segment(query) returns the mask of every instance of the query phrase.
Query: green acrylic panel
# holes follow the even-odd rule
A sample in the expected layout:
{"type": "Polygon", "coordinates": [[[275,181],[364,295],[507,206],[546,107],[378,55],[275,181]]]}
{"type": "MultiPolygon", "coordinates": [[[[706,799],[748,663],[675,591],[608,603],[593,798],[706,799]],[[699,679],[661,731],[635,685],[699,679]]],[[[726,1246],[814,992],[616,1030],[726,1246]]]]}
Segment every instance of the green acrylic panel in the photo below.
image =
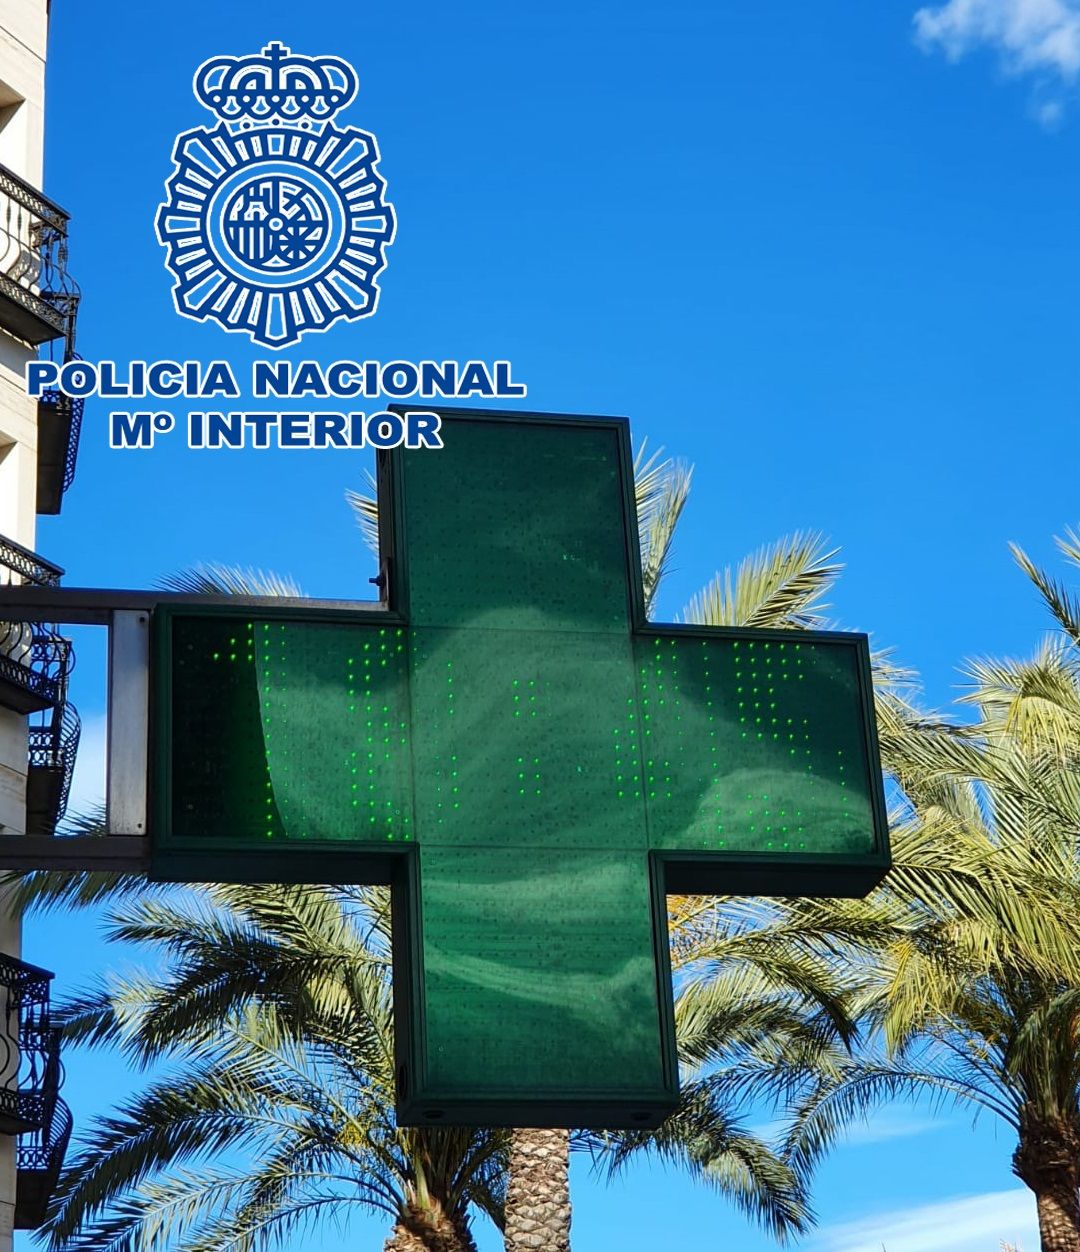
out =
{"type": "Polygon", "coordinates": [[[659,998],[648,865],[644,856],[628,857],[621,851],[573,851],[529,848],[515,844],[511,847],[422,848],[420,905],[425,994],[423,1008],[426,1096],[444,1107],[502,1098],[527,1099],[539,1110],[552,1102],[610,1100],[614,1108],[634,1100],[648,1108],[649,1099],[670,1106],[671,1092],[659,998]]]}
{"type": "Polygon", "coordinates": [[[646,625],[639,577],[628,432],[621,421],[443,412],[443,451],[383,454],[379,467],[386,607],[350,611],[173,606],[155,610],[154,873],[184,880],[391,882],[394,889],[395,1020],[398,1033],[398,1115],[403,1124],[655,1126],[676,1105],[677,1081],[664,891],[861,894],[881,879],[889,861],[865,636],[646,625]]]}
{"type": "Polygon", "coordinates": [[[648,848],[641,794],[641,760],[631,652],[628,638],[595,633],[424,628],[410,631],[412,724],[423,729],[414,744],[417,831],[425,845],[555,848],[622,848],[643,858],[648,848]]]}
{"type": "Polygon", "coordinates": [[[749,852],[801,856],[871,856],[878,851],[874,803],[876,786],[867,751],[860,656],[856,646],[839,640],[802,639],[792,631],[787,638],[714,638],[659,633],[638,635],[635,645],[651,847],[666,851],[749,852]]]}
{"type": "Polygon", "coordinates": [[[624,484],[620,471],[620,432],[612,427],[525,422],[514,429],[511,454],[504,439],[492,438],[492,422],[457,420],[437,457],[423,451],[402,454],[407,544],[410,624],[494,628],[626,632],[629,612],[624,484]],[[596,525],[599,517],[617,520],[615,525],[596,525]]]}
{"type": "Polygon", "coordinates": [[[175,838],[222,839],[260,843],[283,841],[406,841],[412,838],[412,804],[405,679],[407,664],[405,632],[402,628],[268,619],[258,620],[182,615],[172,623],[172,674],[171,735],[175,748],[171,773],[171,833],[175,838]]]}

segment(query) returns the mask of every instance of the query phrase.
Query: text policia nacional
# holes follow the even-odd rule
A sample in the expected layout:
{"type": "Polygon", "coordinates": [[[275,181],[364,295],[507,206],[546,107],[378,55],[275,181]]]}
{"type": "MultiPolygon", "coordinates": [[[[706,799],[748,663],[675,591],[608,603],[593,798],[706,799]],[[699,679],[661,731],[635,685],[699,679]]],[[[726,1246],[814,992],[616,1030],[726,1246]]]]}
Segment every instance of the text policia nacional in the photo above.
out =
{"type": "MultiPolygon", "coordinates": [[[[256,399],[351,400],[358,397],[426,400],[450,398],[517,399],[527,395],[526,385],[514,381],[509,361],[331,362],[256,361],[252,362],[247,393],[256,399]]],[[[196,449],[233,448],[441,448],[439,415],[419,408],[403,412],[373,411],[233,411],[223,406],[186,412],[187,446],[196,449]]],[[[109,400],[238,399],[244,392],[229,362],[219,361],[31,362],[26,367],[26,390],[33,399],[56,392],[77,399],[95,396],[109,400]]],[[[109,412],[109,441],[113,448],[151,448],[156,439],[177,429],[175,412],[146,405],[109,412]]]]}

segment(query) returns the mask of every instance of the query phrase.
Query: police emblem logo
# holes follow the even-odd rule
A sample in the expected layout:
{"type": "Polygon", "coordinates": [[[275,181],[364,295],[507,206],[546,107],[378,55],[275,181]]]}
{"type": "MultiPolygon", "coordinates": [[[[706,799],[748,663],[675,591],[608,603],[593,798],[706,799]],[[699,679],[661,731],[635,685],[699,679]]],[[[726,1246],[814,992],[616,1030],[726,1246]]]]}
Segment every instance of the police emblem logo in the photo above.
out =
{"type": "Polygon", "coordinates": [[[194,77],[194,96],[220,120],[214,129],[198,128],[179,134],[173,153],[175,170],[166,183],[167,200],[159,209],[155,223],[158,240],[167,250],[166,265],[175,277],[173,296],[178,314],[199,321],[215,321],[226,331],[248,334],[254,342],[276,349],[295,344],[303,334],[372,315],[378,306],[380,275],[396,228],[393,206],[385,200],[385,181],[377,171],[379,152],[374,135],[352,127],[336,128],[332,119],[355,98],[359,81],[353,68],[340,58],[297,56],[281,43],[270,43],[258,56],[212,58],[200,66],[194,77]]]}

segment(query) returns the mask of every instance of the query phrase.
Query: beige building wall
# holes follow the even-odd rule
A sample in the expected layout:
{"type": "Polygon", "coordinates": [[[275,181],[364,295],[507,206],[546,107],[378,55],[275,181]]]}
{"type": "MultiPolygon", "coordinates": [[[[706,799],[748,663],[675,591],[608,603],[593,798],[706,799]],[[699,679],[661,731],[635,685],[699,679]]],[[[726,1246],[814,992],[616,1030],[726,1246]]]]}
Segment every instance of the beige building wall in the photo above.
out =
{"type": "MultiPolygon", "coordinates": [[[[0,0],[0,163],[37,188],[42,190],[44,99],[48,0],[0,0]]],[[[35,545],[37,440],[35,403],[26,397],[23,384],[25,363],[38,354],[0,329],[0,533],[33,550],[35,545]]],[[[24,833],[27,761],[26,719],[0,707],[0,834],[24,833]]],[[[0,1252],[11,1252],[15,1186],[15,1139],[0,1135],[0,1252]]],[[[0,910],[0,950],[16,955],[20,954],[20,929],[17,922],[0,910]]],[[[12,249],[13,244],[0,238],[0,248],[12,249]]],[[[0,268],[15,258],[0,257],[0,268]]]]}

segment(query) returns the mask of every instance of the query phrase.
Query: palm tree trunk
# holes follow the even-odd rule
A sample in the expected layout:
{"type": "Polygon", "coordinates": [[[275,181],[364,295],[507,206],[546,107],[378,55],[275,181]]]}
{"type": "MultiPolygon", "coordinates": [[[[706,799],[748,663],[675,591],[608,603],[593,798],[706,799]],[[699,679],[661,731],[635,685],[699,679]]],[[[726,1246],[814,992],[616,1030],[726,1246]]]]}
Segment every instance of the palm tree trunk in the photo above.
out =
{"type": "Polygon", "coordinates": [[[557,1129],[520,1129],[512,1133],[509,1159],[509,1180],[506,1202],[505,1252],[570,1252],[571,1209],[569,1191],[569,1131],[557,1129]]]}
{"type": "Polygon", "coordinates": [[[1041,1118],[1022,1112],[1020,1142],[1013,1156],[1013,1170],[1036,1195],[1042,1252],[1080,1252],[1080,1127],[1065,1118],[1041,1118]]]}
{"type": "Polygon", "coordinates": [[[1080,1252],[1080,1222],[1077,1211],[1077,1193],[1074,1185],[1071,1195],[1052,1192],[1037,1193],[1037,1201],[1040,1236],[1042,1252],[1080,1252]]]}
{"type": "Polygon", "coordinates": [[[419,1236],[402,1223],[398,1222],[394,1226],[390,1235],[385,1242],[383,1252],[427,1252],[425,1243],[419,1236]]]}
{"type": "Polygon", "coordinates": [[[478,1252],[466,1221],[455,1220],[444,1212],[441,1207],[428,1207],[412,1206],[407,1211],[400,1213],[382,1252],[478,1252]]]}

